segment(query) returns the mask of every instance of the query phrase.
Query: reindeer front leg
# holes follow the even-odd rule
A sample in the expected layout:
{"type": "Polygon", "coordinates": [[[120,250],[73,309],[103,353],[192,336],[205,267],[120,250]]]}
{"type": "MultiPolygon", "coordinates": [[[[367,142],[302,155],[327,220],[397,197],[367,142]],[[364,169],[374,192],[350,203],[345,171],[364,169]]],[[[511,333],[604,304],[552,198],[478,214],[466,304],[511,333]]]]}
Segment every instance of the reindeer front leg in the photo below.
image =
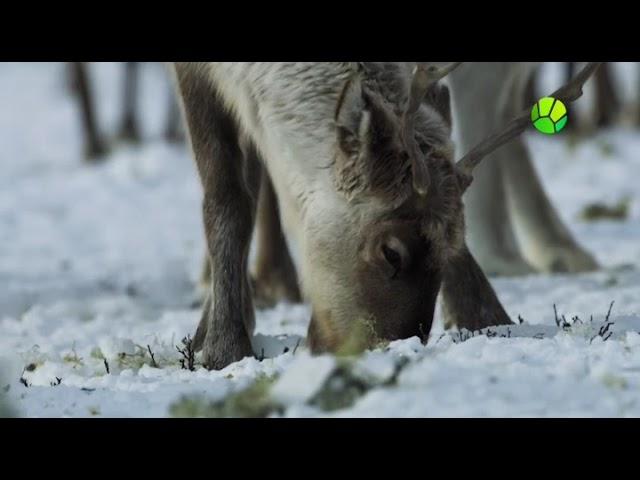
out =
{"type": "Polygon", "coordinates": [[[455,325],[459,328],[465,328],[472,331],[478,330],[489,326],[512,324],[512,322],[502,306],[490,283],[465,245],[461,253],[451,261],[445,269],[441,291],[443,303],[443,310],[445,322],[445,328],[450,328],[455,325]]]}
{"type": "Polygon", "coordinates": [[[255,199],[259,178],[259,165],[250,151],[243,152],[239,142],[237,129],[232,118],[223,108],[206,78],[188,64],[176,64],[177,75],[193,150],[204,190],[203,217],[207,244],[212,270],[211,282],[201,321],[194,339],[195,348],[203,351],[204,365],[210,369],[220,369],[247,356],[253,355],[250,339],[254,323],[254,314],[247,272],[247,263],[255,210],[255,199]]]}
{"type": "MultiPolygon", "coordinates": [[[[256,216],[256,256],[255,269],[252,280],[254,304],[259,308],[268,308],[283,300],[296,303],[301,301],[302,297],[299,289],[296,269],[287,244],[282,228],[276,194],[266,169],[262,169],[261,180],[256,216]]],[[[208,255],[204,258],[200,280],[201,286],[206,289],[210,286],[212,273],[208,255]]],[[[255,161],[262,163],[259,159],[255,161]]]]}

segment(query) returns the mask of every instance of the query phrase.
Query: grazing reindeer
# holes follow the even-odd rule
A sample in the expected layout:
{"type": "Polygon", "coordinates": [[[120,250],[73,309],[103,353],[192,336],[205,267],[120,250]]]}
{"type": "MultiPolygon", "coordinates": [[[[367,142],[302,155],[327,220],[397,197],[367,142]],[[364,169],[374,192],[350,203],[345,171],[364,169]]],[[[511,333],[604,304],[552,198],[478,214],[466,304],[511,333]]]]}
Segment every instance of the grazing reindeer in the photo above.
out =
{"type": "MultiPolygon", "coordinates": [[[[437,82],[458,65],[441,67],[395,63],[175,63],[175,67],[195,159],[204,189],[203,216],[212,271],[211,288],[194,341],[209,369],[218,369],[253,353],[250,340],[254,322],[252,296],[247,273],[247,260],[263,166],[273,183],[284,228],[301,249],[301,287],[313,310],[307,341],[313,352],[338,351],[365,322],[372,334],[362,342],[365,347],[373,338],[392,339],[429,335],[437,296],[442,288],[445,315],[449,324],[472,329],[511,322],[489,283],[465,244],[462,196],[472,180],[471,174],[482,158],[523,131],[528,124],[528,111],[515,118],[503,132],[489,137],[458,162],[454,164],[448,89],[437,82]]],[[[589,64],[572,82],[554,94],[566,102],[575,100],[598,64],[589,64]]]]}
{"type": "MultiPolygon", "coordinates": [[[[523,138],[516,139],[492,154],[475,172],[475,181],[465,197],[468,239],[470,248],[485,272],[494,275],[515,275],[531,273],[537,270],[547,272],[579,272],[597,269],[597,263],[591,255],[578,245],[562,221],[545,193],[535,169],[523,138]],[[516,231],[522,232],[517,238],[516,231]]],[[[468,64],[453,72],[449,79],[454,101],[454,117],[460,145],[463,149],[469,149],[483,138],[495,131],[523,108],[522,102],[528,82],[535,69],[536,64],[490,62],[468,64]]]]}

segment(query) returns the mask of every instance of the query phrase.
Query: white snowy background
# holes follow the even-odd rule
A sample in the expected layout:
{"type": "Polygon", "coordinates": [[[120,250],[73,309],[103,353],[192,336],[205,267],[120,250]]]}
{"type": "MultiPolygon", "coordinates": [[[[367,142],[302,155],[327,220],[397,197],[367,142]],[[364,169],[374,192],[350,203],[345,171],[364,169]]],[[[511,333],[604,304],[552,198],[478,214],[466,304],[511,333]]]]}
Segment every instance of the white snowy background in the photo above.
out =
{"type": "MultiPolygon", "coordinates": [[[[551,138],[529,132],[527,139],[546,189],[576,237],[604,265],[602,271],[584,275],[545,275],[491,280],[511,317],[523,317],[525,324],[463,339],[443,333],[439,313],[427,347],[416,338],[392,343],[355,361],[354,371],[372,387],[349,407],[328,412],[308,401],[337,366],[334,357],[309,357],[304,347],[294,348],[307,329],[309,306],[284,304],[257,313],[256,349],[265,359],[248,358],[218,372],[182,370],[176,345],[195,330],[201,310],[193,308],[204,245],[200,213],[201,189],[191,157],[184,147],[166,144],[161,135],[167,113],[168,81],[161,65],[147,64],[143,68],[141,108],[145,141],[140,147],[118,145],[104,164],[83,164],[79,117],[67,89],[63,64],[0,64],[0,392],[22,417],[169,417],[171,405],[185,395],[215,401],[243,389],[262,376],[279,375],[272,393],[283,406],[280,416],[640,416],[640,131],[628,125],[596,133],[592,138],[571,146],[564,134],[551,138]],[[628,220],[585,223],[578,213],[591,202],[615,203],[627,195],[631,200],[628,220]],[[556,326],[553,305],[570,321],[577,314],[583,322],[565,330],[556,326]],[[612,301],[611,325],[603,336],[597,335],[612,301]],[[400,372],[391,384],[384,384],[396,370],[400,372]],[[147,347],[153,352],[158,369],[153,366],[147,347]]],[[[122,67],[118,64],[92,64],[103,130],[115,132],[119,116],[122,67]]],[[[631,64],[615,64],[615,71],[626,100],[635,102],[636,68],[631,64]]],[[[545,65],[541,90],[550,92],[559,82],[560,65],[545,65]]],[[[579,108],[582,113],[591,102],[588,91],[579,108]]]]}

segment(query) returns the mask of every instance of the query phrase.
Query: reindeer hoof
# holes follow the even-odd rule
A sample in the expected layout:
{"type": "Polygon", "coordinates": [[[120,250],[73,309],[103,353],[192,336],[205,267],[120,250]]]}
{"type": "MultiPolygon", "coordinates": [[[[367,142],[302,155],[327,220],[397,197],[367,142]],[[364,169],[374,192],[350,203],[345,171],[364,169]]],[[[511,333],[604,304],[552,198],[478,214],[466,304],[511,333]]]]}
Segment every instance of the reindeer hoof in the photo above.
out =
{"type": "Polygon", "coordinates": [[[546,249],[539,260],[541,271],[549,273],[577,273],[596,271],[600,267],[594,257],[585,251],[578,247],[572,246],[560,246],[546,249]]]}
{"type": "Polygon", "coordinates": [[[220,370],[235,362],[239,361],[246,357],[254,357],[254,353],[248,335],[244,333],[237,335],[226,335],[218,333],[214,334],[212,339],[208,334],[204,342],[202,353],[203,365],[210,370],[220,370]]]}
{"type": "Polygon", "coordinates": [[[291,303],[298,303],[302,300],[299,288],[296,282],[280,272],[275,272],[268,276],[261,276],[251,279],[253,293],[254,303],[257,308],[269,308],[284,300],[291,303]]]}
{"type": "Polygon", "coordinates": [[[123,124],[120,129],[118,136],[118,140],[125,143],[137,144],[141,143],[142,139],[141,135],[136,123],[129,121],[123,124]]]}
{"type": "Polygon", "coordinates": [[[92,144],[86,146],[84,152],[84,157],[87,162],[92,163],[97,163],[103,161],[110,152],[108,147],[104,143],[100,142],[92,144]]]}
{"type": "Polygon", "coordinates": [[[535,270],[523,259],[520,257],[510,257],[494,256],[496,257],[486,258],[479,260],[483,270],[487,276],[522,276],[534,274],[535,270]]]}
{"type": "Polygon", "coordinates": [[[216,322],[211,320],[211,303],[210,297],[205,300],[201,319],[192,341],[192,347],[195,352],[202,351],[203,365],[210,370],[219,370],[248,356],[254,356],[249,336],[242,321],[229,319],[224,322],[216,322]]]}

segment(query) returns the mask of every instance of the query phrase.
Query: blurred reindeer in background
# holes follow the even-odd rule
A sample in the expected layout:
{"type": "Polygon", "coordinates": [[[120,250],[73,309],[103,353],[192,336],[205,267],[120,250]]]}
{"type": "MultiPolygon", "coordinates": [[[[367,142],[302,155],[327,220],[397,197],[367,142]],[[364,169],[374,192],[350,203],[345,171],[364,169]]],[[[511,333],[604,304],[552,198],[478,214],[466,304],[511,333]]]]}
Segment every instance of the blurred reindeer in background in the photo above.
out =
{"type": "MultiPolygon", "coordinates": [[[[555,210],[538,177],[524,139],[518,136],[502,148],[494,152],[475,172],[475,180],[465,197],[468,239],[470,248],[485,271],[491,275],[521,275],[536,272],[581,272],[596,269],[598,265],[594,258],[577,243],[555,210]],[[522,235],[516,236],[516,228],[522,235]]],[[[467,151],[482,139],[496,131],[509,119],[526,106],[532,105],[532,77],[537,64],[491,62],[487,63],[469,63],[456,71],[449,77],[455,107],[454,123],[458,133],[459,147],[467,151]]]]}
{"type": "MultiPolygon", "coordinates": [[[[595,93],[595,101],[594,110],[596,127],[607,127],[612,125],[618,121],[622,106],[622,102],[614,84],[613,71],[610,63],[603,63],[602,68],[598,69],[594,77],[595,93]]],[[[575,66],[567,71],[567,75],[572,75],[575,70],[575,66]]],[[[569,65],[574,65],[570,62],[569,65]]]]}
{"type": "MultiPolygon", "coordinates": [[[[492,275],[518,275],[532,273],[536,271],[576,273],[594,270],[599,267],[594,257],[580,246],[563,222],[546,194],[537,174],[524,139],[516,138],[508,145],[492,154],[477,170],[476,179],[465,198],[469,247],[485,271],[492,275]]],[[[493,62],[468,65],[453,73],[450,79],[455,107],[455,123],[461,148],[469,148],[480,139],[494,131],[522,105],[533,105],[539,98],[537,80],[538,64],[506,63],[493,62]]],[[[594,134],[596,129],[610,127],[633,117],[635,124],[640,126],[640,107],[623,109],[624,103],[615,82],[615,71],[612,64],[605,63],[593,74],[593,103],[586,116],[572,115],[572,106],[566,105],[573,118],[567,125],[567,129],[577,139],[594,134]]],[[[573,78],[579,64],[575,62],[565,62],[563,76],[566,82],[573,78]]]]}
{"type": "MultiPolygon", "coordinates": [[[[521,275],[536,271],[577,273],[596,269],[598,265],[594,257],[578,244],[562,221],[545,192],[536,172],[524,139],[516,138],[508,145],[493,154],[477,171],[476,180],[465,198],[468,222],[469,246],[486,272],[495,275],[521,275]]],[[[450,78],[455,107],[455,122],[461,146],[467,148],[499,127],[516,110],[524,105],[533,105],[540,97],[536,76],[539,65],[533,64],[491,62],[468,65],[455,72],[450,78]]],[[[596,129],[610,127],[625,120],[624,102],[615,81],[615,70],[611,63],[605,63],[593,74],[593,102],[586,117],[572,115],[572,106],[566,105],[573,118],[567,125],[567,130],[579,138],[593,134],[596,129]]],[[[565,62],[563,76],[566,82],[573,78],[579,64],[575,62],[565,62]]],[[[640,108],[635,107],[634,123],[640,126],[640,108]]]]}
{"type": "MultiPolygon", "coordinates": [[[[99,160],[108,153],[110,144],[114,140],[107,140],[100,128],[96,110],[95,91],[95,85],[91,80],[88,64],[81,62],[73,62],[68,65],[72,90],[77,101],[82,127],[85,157],[87,161],[94,162],[99,160]]],[[[140,62],[124,62],[122,109],[122,115],[117,139],[124,142],[137,143],[142,140],[138,115],[138,99],[140,95],[140,62]]],[[[181,122],[181,117],[177,98],[173,88],[168,88],[168,115],[164,135],[165,139],[170,142],[175,143],[184,141],[184,132],[181,122]]]]}

